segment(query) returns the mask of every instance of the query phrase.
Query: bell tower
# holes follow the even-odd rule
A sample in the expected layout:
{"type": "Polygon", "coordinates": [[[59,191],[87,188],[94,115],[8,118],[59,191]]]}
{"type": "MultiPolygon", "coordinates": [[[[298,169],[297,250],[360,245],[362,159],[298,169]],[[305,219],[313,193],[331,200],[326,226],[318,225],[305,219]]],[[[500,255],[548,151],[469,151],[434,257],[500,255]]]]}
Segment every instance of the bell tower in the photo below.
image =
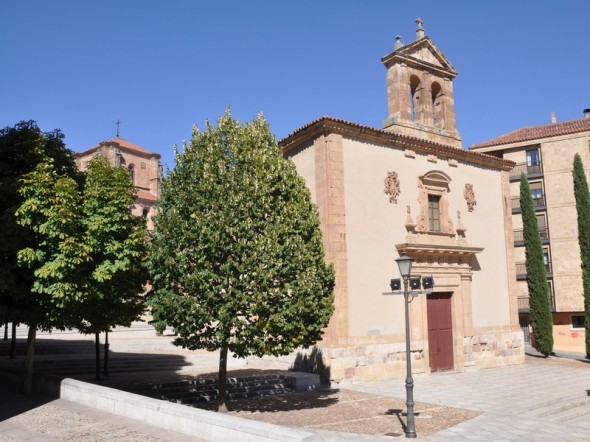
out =
{"type": "Polygon", "coordinates": [[[383,57],[382,61],[387,69],[388,117],[383,123],[384,130],[424,139],[462,149],[461,137],[456,127],[452,80],[459,74],[453,66],[425,33],[422,20],[417,18],[416,40],[406,45],[402,44],[401,37],[397,36],[393,52],[383,57]]]}

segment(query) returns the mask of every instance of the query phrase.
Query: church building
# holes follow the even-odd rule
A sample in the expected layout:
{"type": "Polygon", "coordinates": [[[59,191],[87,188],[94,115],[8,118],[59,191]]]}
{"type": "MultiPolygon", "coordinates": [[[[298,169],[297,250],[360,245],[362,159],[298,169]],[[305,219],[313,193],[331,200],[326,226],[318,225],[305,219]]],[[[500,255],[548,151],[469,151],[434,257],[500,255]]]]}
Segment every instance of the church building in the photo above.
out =
{"type": "Polygon", "coordinates": [[[148,229],[153,229],[152,217],[155,213],[155,207],[160,194],[160,183],[162,176],[162,169],[160,161],[161,155],[147,150],[118,136],[108,141],[103,141],[91,148],[75,154],[77,168],[82,171],[86,170],[88,161],[96,154],[106,157],[111,165],[128,169],[134,186],[136,190],[136,198],[132,210],[132,214],[144,217],[147,221],[148,229]]]}
{"type": "Polygon", "coordinates": [[[335,312],[318,346],[333,383],[403,378],[406,371],[404,297],[391,294],[390,279],[400,278],[396,260],[403,252],[413,259],[412,278],[433,277],[434,283],[431,294],[426,295],[423,286],[409,302],[412,363],[414,373],[489,368],[525,362],[523,336],[519,325],[511,210],[509,173],[514,162],[475,151],[464,150],[455,120],[453,84],[457,71],[424,31],[421,20],[417,20],[416,40],[404,46],[397,36],[393,52],[381,58],[386,69],[388,113],[382,128],[375,128],[327,116],[308,123],[279,142],[285,156],[291,159],[306,182],[319,209],[327,261],[333,264],[336,273],[335,312]]]}

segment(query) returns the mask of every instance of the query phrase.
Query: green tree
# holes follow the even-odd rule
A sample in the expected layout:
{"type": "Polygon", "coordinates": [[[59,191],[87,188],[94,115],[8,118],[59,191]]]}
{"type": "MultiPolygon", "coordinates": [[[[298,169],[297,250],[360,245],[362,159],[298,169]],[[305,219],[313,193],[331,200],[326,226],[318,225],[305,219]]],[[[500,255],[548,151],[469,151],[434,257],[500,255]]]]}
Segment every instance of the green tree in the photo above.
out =
{"type": "Polygon", "coordinates": [[[143,312],[142,284],[148,279],[145,266],[146,250],[145,220],[132,216],[129,209],[133,202],[133,187],[126,169],[110,167],[104,158],[97,156],[89,162],[86,183],[82,192],[74,179],[58,175],[50,162],[41,163],[32,173],[25,175],[21,192],[25,200],[17,212],[19,223],[34,232],[33,246],[21,250],[18,255],[21,263],[34,270],[33,293],[47,322],[42,326],[64,328],[77,328],[83,333],[94,333],[96,338],[96,378],[100,379],[99,333],[117,325],[128,325],[143,312]]]}
{"type": "Polygon", "coordinates": [[[291,161],[285,160],[264,118],[259,115],[253,122],[240,125],[227,111],[214,128],[209,122],[204,133],[195,128],[192,139],[181,153],[176,152],[175,167],[164,181],[151,246],[150,263],[153,288],[151,302],[161,318],[179,334],[173,343],[188,349],[220,350],[218,409],[226,410],[226,383],[228,350],[236,357],[288,354],[298,347],[312,345],[320,339],[333,311],[333,269],[325,264],[318,214],[303,180],[297,173],[291,161]]]}
{"type": "Polygon", "coordinates": [[[549,290],[544,262],[543,253],[535,211],[530,189],[526,175],[522,174],[520,185],[520,204],[522,216],[526,261],[527,281],[531,322],[535,340],[535,348],[546,357],[553,351],[553,332],[552,315],[549,294],[549,290]]]}
{"type": "Polygon", "coordinates": [[[23,199],[19,192],[22,176],[34,170],[36,166],[47,158],[52,158],[59,172],[76,178],[77,173],[72,152],[67,149],[63,142],[64,136],[59,130],[43,133],[33,121],[22,121],[13,127],[6,127],[0,130],[0,223],[2,230],[0,237],[0,319],[4,322],[8,321],[30,323],[29,315],[37,316],[34,302],[29,302],[29,295],[32,284],[32,272],[17,265],[17,252],[30,244],[30,233],[28,229],[17,224],[15,214],[23,199]]]}
{"type": "MultiPolygon", "coordinates": [[[[145,219],[132,215],[129,209],[133,204],[134,196],[134,188],[127,169],[110,166],[105,158],[96,155],[88,164],[86,182],[82,195],[82,220],[85,244],[89,249],[89,264],[86,270],[86,293],[77,310],[79,321],[76,327],[84,334],[95,334],[96,350],[96,378],[100,379],[100,367],[99,336],[102,331],[107,333],[115,326],[129,326],[131,322],[138,319],[145,308],[143,293],[148,277],[146,265],[147,249],[147,237],[145,219]]],[[[105,372],[108,369],[105,360],[105,372]]],[[[107,358],[108,348],[104,353],[107,358]]]]}
{"type": "Polygon", "coordinates": [[[578,236],[582,268],[582,276],[584,297],[585,317],[585,333],[586,357],[590,359],[590,194],[583,164],[580,156],[577,152],[574,157],[573,170],[573,181],[577,212],[578,230],[578,236]]]}
{"type": "Polygon", "coordinates": [[[24,200],[16,214],[18,223],[30,231],[30,246],[19,251],[17,255],[19,264],[33,272],[33,281],[27,304],[36,306],[28,315],[29,331],[25,369],[24,392],[30,392],[31,388],[34,352],[37,328],[49,330],[53,328],[71,328],[75,323],[75,306],[83,297],[85,290],[85,284],[80,271],[81,265],[88,261],[88,248],[82,240],[83,228],[79,215],[79,209],[81,201],[76,182],[71,178],[56,173],[53,164],[50,159],[36,166],[35,170],[22,178],[22,186],[19,191],[24,200]]]}
{"type": "MultiPolygon", "coordinates": [[[[39,320],[46,323],[38,326],[47,327],[47,317],[43,315],[41,308],[31,290],[33,283],[33,270],[17,265],[17,255],[20,250],[33,245],[33,236],[28,228],[20,225],[16,222],[16,211],[24,200],[19,192],[21,185],[21,179],[24,175],[33,171],[37,165],[49,158],[53,159],[54,168],[71,177],[79,178],[75,165],[73,153],[66,148],[63,141],[64,137],[60,131],[42,132],[34,121],[21,121],[13,127],[0,128],[0,223],[2,230],[0,237],[0,318],[1,322],[26,323],[29,327],[29,338],[27,342],[27,355],[34,354],[35,334],[39,320]]],[[[12,346],[11,355],[16,356],[15,338],[13,326],[12,346]]],[[[32,356],[27,356],[27,368],[32,362],[32,356]]],[[[25,391],[28,382],[33,378],[25,377],[25,391]]]]}

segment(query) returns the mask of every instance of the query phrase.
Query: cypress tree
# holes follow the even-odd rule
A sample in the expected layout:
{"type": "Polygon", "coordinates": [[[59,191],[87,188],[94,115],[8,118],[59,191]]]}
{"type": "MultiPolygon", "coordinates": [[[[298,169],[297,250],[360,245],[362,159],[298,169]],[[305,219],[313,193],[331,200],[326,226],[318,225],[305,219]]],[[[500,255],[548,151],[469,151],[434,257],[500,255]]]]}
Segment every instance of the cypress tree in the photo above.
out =
{"type": "Polygon", "coordinates": [[[553,351],[552,316],[545,266],[543,258],[543,253],[534,206],[527,177],[522,173],[520,185],[520,202],[522,217],[526,259],[527,283],[529,295],[529,303],[531,322],[535,340],[535,348],[546,357],[553,351]]]}
{"type": "Polygon", "coordinates": [[[584,169],[580,155],[576,153],[573,166],[573,178],[574,192],[576,203],[578,227],[578,238],[580,249],[584,298],[585,318],[585,337],[586,357],[590,359],[590,253],[590,194],[584,169]]]}

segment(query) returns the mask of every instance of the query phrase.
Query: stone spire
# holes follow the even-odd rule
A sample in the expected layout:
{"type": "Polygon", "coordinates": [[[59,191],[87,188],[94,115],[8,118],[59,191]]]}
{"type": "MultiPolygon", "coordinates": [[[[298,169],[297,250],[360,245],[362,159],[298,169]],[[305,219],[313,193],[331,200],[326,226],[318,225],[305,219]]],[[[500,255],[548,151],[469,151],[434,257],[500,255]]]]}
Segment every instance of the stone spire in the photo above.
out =
{"type": "Polygon", "coordinates": [[[398,34],[395,38],[395,41],[394,50],[397,50],[404,46],[401,40],[401,36],[399,35],[398,34]]]}
{"type": "Polygon", "coordinates": [[[424,37],[425,37],[425,32],[422,25],[423,25],[423,22],[421,18],[419,16],[415,21],[418,26],[417,30],[416,31],[416,40],[418,40],[424,37]]]}

